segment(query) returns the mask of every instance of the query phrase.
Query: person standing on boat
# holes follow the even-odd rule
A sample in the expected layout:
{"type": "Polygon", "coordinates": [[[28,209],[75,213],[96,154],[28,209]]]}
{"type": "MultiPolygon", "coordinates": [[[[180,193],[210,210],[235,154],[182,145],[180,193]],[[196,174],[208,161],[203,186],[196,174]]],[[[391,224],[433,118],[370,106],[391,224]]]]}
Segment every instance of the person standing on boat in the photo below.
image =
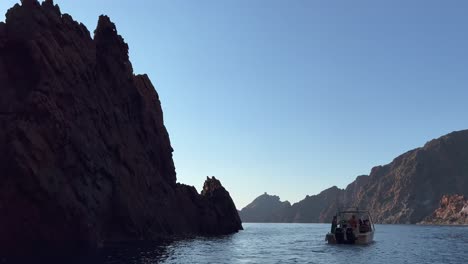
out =
{"type": "Polygon", "coordinates": [[[357,221],[355,215],[352,215],[350,219],[349,218],[348,223],[354,231],[355,230],[356,230],[358,226],[357,225],[357,221]]]}
{"type": "Polygon", "coordinates": [[[331,233],[334,234],[335,234],[335,232],[337,225],[337,217],[336,215],[334,216],[333,217],[331,229],[331,233]]]}

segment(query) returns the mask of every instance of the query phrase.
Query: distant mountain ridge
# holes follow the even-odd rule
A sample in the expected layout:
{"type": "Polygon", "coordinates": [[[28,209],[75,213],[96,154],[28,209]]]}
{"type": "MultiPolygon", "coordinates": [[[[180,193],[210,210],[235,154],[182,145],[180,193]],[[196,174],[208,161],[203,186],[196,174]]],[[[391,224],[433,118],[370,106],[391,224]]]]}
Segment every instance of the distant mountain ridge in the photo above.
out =
{"type": "Polygon", "coordinates": [[[244,214],[248,214],[252,213],[249,219],[250,222],[287,222],[288,218],[286,217],[285,210],[288,210],[292,205],[287,201],[281,202],[279,196],[269,195],[266,193],[258,197],[251,203],[242,209],[244,214]]]}
{"type": "Polygon", "coordinates": [[[297,203],[287,206],[278,201],[273,204],[271,198],[256,199],[239,212],[243,222],[329,222],[339,207],[355,207],[370,209],[377,223],[417,223],[433,214],[438,207],[441,199],[444,195],[468,195],[468,130],[454,132],[428,142],[422,147],[407,152],[397,157],[389,164],[372,168],[369,176],[365,175],[359,176],[344,189],[340,189],[335,186],[325,190],[316,195],[309,196],[297,203]],[[273,212],[268,215],[268,207],[273,212]],[[260,210],[263,217],[258,217],[260,210]]]}

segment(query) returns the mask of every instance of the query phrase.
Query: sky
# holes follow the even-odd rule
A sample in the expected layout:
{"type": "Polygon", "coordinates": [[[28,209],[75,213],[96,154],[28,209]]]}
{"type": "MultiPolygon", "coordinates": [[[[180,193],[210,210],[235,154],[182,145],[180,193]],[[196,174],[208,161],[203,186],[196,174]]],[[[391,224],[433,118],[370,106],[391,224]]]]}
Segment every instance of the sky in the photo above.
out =
{"type": "MultiPolygon", "coordinates": [[[[171,138],[178,181],[201,189],[206,176],[216,176],[229,191],[239,210],[265,191],[293,203],[335,185],[342,189],[359,175],[368,174],[372,167],[389,163],[398,155],[452,131],[467,129],[466,116],[468,109],[468,1],[395,0],[391,1],[303,0],[288,1],[270,0],[119,0],[56,0],[64,13],[68,13],[94,31],[99,14],[108,14],[130,47],[130,57],[136,73],[148,73],[162,101],[165,123],[171,138]]],[[[0,9],[3,13],[17,1],[0,0],[0,9]]]]}

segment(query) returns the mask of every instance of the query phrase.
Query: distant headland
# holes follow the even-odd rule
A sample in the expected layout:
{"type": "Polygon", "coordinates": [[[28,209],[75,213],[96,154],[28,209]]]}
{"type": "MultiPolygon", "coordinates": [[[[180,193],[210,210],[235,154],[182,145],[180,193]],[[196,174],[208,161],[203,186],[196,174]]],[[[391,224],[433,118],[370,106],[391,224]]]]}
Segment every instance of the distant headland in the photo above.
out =
{"type": "Polygon", "coordinates": [[[397,157],[389,164],[372,168],[370,175],[359,176],[344,189],[340,189],[335,186],[323,191],[317,195],[308,196],[303,200],[292,205],[288,202],[281,202],[279,197],[266,194],[261,195],[239,212],[243,222],[309,222],[314,223],[329,222],[339,208],[350,207],[357,207],[370,210],[377,223],[408,224],[468,224],[468,129],[451,133],[430,141],[422,147],[407,152],[397,157]]]}

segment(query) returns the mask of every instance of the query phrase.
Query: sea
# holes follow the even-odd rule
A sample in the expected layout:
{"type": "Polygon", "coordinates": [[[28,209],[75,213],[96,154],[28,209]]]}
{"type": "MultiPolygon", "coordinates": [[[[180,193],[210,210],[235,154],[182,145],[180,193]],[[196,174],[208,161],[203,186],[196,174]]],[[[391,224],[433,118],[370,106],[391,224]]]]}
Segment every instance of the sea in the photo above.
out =
{"type": "Polygon", "coordinates": [[[358,264],[369,263],[387,264],[414,263],[468,264],[468,226],[432,226],[410,225],[376,225],[375,242],[369,245],[328,245],[325,240],[325,235],[330,229],[330,224],[291,224],[243,223],[244,230],[235,234],[218,237],[196,237],[188,239],[179,239],[156,244],[134,245],[121,245],[105,248],[93,259],[86,259],[81,263],[138,264],[163,263],[293,263],[315,263],[319,264],[348,263],[358,264]]]}

